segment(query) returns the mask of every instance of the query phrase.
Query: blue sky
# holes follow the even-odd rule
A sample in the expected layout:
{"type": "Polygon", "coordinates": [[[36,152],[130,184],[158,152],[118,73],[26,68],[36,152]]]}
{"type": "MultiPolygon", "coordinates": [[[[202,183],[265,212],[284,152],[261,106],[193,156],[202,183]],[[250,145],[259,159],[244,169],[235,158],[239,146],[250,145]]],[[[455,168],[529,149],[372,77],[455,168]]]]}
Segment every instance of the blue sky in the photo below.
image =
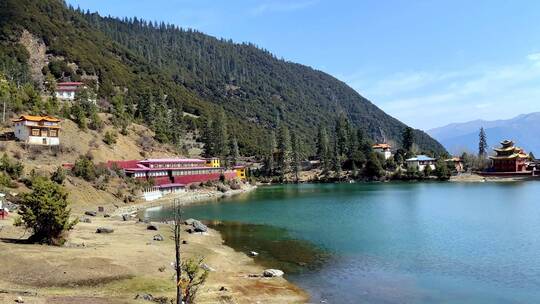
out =
{"type": "Polygon", "coordinates": [[[151,20],[164,21],[196,29],[214,36],[232,39],[237,42],[251,42],[274,53],[280,57],[320,69],[344,81],[388,113],[417,128],[428,129],[450,123],[479,119],[500,119],[540,110],[540,1],[460,1],[427,1],[295,0],[67,0],[72,5],[113,16],[136,16],[151,20]]]}

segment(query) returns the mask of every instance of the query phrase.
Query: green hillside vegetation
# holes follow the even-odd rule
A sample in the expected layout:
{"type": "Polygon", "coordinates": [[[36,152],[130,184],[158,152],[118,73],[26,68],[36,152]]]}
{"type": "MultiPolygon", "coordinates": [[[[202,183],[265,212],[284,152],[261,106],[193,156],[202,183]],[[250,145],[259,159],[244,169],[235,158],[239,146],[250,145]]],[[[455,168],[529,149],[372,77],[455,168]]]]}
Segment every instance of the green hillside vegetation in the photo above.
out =
{"type": "MultiPolygon", "coordinates": [[[[64,76],[71,80],[79,80],[88,75],[98,76],[100,89],[94,86],[101,108],[96,110],[114,113],[120,130],[131,121],[144,123],[154,130],[158,141],[181,145],[179,134],[187,128],[203,130],[208,121],[222,120],[223,111],[230,140],[234,140],[241,154],[262,156],[267,153],[267,142],[280,125],[286,126],[292,133],[302,134],[296,146],[303,146],[307,155],[314,155],[316,134],[321,126],[332,126],[342,117],[372,140],[377,141],[385,139],[400,142],[405,125],[382,111],[345,84],[327,74],[302,65],[285,61],[251,44],[239,44],[219,39],[191,30],[184,30],[169,24],[148,22],[137,18],[120,20],[69,8],[60,0],[0,0],[0,70],[12,83],[23,84],[32,82],[28,63],[30,55],[18,42],[25,29],[45,43],[49,55],[56,58],[43,68],[45,78],[51,80],[64,76]],[[183,111],[197,115],[199,119],[184,116],[183,111]],[[71,63],[77,64],[74,70],[71,63]]],[[[421,131],[414,130],[415,142],[421,150],[440,154],[446,152],[440,144],[421,131]]],[[[14,100],[8,110],[15,112],[27,107],[35,112],[47,110],[47,106],[38,107],[16,105],[14,100]]],[[[92,109],[85,108],[84,114],[91,120],[92,109]]],[[[76,120],[79,108],[69,114],[76,120]]]]}

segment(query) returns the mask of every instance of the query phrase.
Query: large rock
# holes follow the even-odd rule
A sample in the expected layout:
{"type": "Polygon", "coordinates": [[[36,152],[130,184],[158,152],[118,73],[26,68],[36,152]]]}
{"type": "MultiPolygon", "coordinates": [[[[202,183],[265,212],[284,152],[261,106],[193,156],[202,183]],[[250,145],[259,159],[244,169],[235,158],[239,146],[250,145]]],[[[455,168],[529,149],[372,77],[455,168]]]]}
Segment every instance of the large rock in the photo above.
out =
{"type": "Polygon", "coordinates": [[[129,214],[123,214],[122,217],[123,222],[124,221],[128,221],[130,218],[129,214]]]}
{"type": "Polygon", "coordinates": [[[96,233],[100,233],[105,234],[113,233],[114,231],[114,229],[107,227],[99,227],[98,229],[97,227],[96,233]]]}
{"type": "Polygon", "coordinates": [[[157,225],[155,224],[151,224],[153,223],[149,224],[147,227],[147,230],[151,230],[156,231],[159,229],[157,225]]]}
{"type": "Polygon", "coordinates": [[[207,226],[204,225],[204,224],[197,220],[195,220],[192,224],[193,227],[195,232],[207,232],[208,230],[207,226]]]}
{"type": "Polygon", "coordinates": [[[97,216],[97,212],[95,211],[87,211],[86,210],[85,215],[89,216],[93,216],[93,217],[97,216]]]}
{"type": "Polygon", "coordinates": [[[156,235],[154,235],[153,238],[154,241],[164,241],[164,237],[162,235],[158,234],[156,235]]]}
{"type": "Polygon", "coordinates": [[[284,272],[280,270],[276,269],[268,269],[264,271],[263,274],[264,277],[280,277],[284,275],[284,272]]]}
{"type": "Polygon", "coordinates": [[[184,224],[185,223],[187,225],[193,225],[193,224],[196,220],[192,218],[185,220],[184,224]]]}
{"type": "Polygon", "coordinates": [[[80,220],[80,222],[85,223],[90,223],[92,222],[90,218],[86,217],[82,217],[80,220]]]}

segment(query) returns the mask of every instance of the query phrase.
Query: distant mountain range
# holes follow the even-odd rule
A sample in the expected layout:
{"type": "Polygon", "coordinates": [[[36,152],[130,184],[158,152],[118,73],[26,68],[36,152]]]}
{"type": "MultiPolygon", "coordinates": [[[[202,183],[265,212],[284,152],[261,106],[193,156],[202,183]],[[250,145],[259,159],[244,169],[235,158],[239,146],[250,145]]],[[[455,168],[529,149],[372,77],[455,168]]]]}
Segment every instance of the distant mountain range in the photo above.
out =
{"type": "Polygon", "coordinates": [[[523,114],[511,119],[490,121],[478,120],[462,123],[455,123],[442,127],[429,130],[427,133],[443,144],[450,153],[455,154],[460,154],[465,151],[476,153],[478,149],[479,129],[483,126],[487,134],[488,144],[490,149],[498,145],[501,140],[508,139],[515,141],[516,145],[523,148],[528,152],[533,152],[536,156],[540,155],[540,111],[535,113],[523,114]]]}

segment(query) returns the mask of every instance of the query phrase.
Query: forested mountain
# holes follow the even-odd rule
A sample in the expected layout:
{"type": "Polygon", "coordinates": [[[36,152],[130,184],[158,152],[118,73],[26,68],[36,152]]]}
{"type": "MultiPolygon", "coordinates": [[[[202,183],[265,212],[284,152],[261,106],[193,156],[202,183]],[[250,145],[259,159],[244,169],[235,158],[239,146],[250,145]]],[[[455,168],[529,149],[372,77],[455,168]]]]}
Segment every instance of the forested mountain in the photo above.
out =
{"type": "Polygon", "coordinates": [[[492,121],[478,120],[462,123],[456,123],[430,130],[427,132],[446,146],[445,147],[452,153],[459,154],[465,151],[476,153],[478,149],[479,129],[483,127],[486,133],[488,145],[490,150],[498,146],[500,142],[506,139],[513,140],[518,146],[523,148],[528,152],[532,152],[536,155],[540,154],[540,139],[534,135],[540,133],[540,112],[523,114],[511,119],[505,120],[496,120],[492,121]]]}
{"type": "MultiPolygon", "coordinates": [[[[46,44],[48,54],[78,66],[71,79],[93,74],[99,78],[98,98],[108,100],[122,93],[127,116],[145,122],[155,130],[164,141],[173,139],[172,129],[178,109],[201,116],[198,128],[203,126],[202,120],[213,118],[220,108],[224,109],[231,134],[237,137],[240,151],[245,154],[260,154],[262,147],[278,124],[285,124],[293,132],[300,134],[308,151],[312,151],[318,128],[323,125],[333,128],[338,117],[345,116],[353,126],[362,130],[373,140],[390,140],[400,142],[405,125],[387,114],[342,82],[327,74],[302,65],[285,61],[251,44],[239,44],[215,38],[196,31],[181,29],[173,25],[149,22],[135,18],[121,20],[70,8],[59,0],[0,0],[0,70],[15,81],[24,83],[32,79],[29,70],[29,54],[20,44],[21,34],[26,30],[46,44]]],[[[415,141],[422,150],[444,153],[444,148],[422,131],[414,130],[415,141]]]]}

